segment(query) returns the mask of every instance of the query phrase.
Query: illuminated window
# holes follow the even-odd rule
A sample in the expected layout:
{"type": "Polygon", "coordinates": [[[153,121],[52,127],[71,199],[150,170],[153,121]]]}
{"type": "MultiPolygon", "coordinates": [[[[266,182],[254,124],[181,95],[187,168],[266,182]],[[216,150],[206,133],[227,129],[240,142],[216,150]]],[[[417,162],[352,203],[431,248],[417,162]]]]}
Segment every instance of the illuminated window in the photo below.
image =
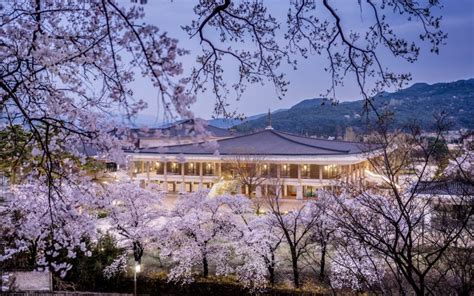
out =
{"type": "Polygon", "coordinates": [[[206,163],[204,173],[207,175],[212,175],[213,173],[213,167],[211,163],[206,163]]]}
{"type": "Polygon", "coordinates": [[[195,167],[194,163],[188,163],[188,169],[187,174],[193,175],[196,174],[196,165],[195,167]]]}
{"type": "Polygon", "coordinates": [[[281,176],[286,177],[288,177],[290,172],[289,169],[289,165],[285,164],[283,166],[282,164],[281,171],[281,176]]]}
{"type": "Polygon", "coordinates": [[[309,165],[306,165],[306,164],[302,166],[301,173],[302,177],[309,177],[309,165]]]}

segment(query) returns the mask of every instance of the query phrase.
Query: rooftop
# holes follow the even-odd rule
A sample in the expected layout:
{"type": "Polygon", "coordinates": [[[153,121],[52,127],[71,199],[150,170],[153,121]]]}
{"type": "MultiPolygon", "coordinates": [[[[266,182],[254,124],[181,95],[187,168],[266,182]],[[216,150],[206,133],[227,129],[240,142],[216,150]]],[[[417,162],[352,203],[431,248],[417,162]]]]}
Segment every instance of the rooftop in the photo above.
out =
{"type": "Polygon", "coordinates": [[[204,142],[193,144],[177,145],[164,147],[146,148],[141,149],[137,152],[143,153],[158,154],[177,154],[200,155],[210,155],[214,154],[225,155],[245,154],[256,155],[338,155],[358,154],[374,150],[370,145],[362,143],[320,139],[305,137],[277,131],[272,129],[267,129],[262,131],[244,135],[237,136],[229,138],[217,140],[217,148],[204,142]]]}
{"type": "Polygon", "coordinates": [[[416,191],[418,194],[435,195],[442,195],[461,196],[474,195],[474,185],[470,184],[467,182],[460,180],[445,180],[441,181],[420,182],[416,191]]]}

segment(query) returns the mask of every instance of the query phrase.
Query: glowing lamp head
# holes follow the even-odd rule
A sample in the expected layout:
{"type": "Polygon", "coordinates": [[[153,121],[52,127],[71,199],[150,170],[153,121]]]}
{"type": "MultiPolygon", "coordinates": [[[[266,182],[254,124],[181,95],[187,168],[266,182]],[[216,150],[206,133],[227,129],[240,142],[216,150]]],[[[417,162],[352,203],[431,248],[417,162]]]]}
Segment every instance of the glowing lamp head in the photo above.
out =
{"type": "Polygon", "coordinates": [[[137,273],[141,272],[141,267],[140,263],[136,263],[135,268],[135,272],[137,273]]]}

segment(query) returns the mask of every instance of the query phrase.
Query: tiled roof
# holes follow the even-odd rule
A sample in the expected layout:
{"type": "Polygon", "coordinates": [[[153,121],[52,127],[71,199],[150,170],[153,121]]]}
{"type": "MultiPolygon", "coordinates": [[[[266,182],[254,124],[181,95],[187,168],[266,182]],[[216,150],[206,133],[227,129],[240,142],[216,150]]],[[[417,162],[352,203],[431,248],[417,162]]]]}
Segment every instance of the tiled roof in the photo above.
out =
{"type": "MultiPolygon", "coordinates": [[[[330,140],[326,140],[304,137],[276,131],[271,129],[258,132],[219,140],[216,141],[218,154],[223,155],[248,154],[253,155],[338,155],[356,154],[370,151],[368,144],[330,140]]],[[[186,154],[207,155],[216,153],[216,148],[203,142],[196,144],[192,144],[169,146],[165,148],[143,148],[138,151],[142,153],[173,154],[186,154]]]]}
{"type": "Polygon", "coordinates": [[[435,195],[446,195],[459,196],[474,195],[474,185],[464,182],[460,180],[444,180],[442,181],[420,182],[416,191],[418,194],[435,195]]]}

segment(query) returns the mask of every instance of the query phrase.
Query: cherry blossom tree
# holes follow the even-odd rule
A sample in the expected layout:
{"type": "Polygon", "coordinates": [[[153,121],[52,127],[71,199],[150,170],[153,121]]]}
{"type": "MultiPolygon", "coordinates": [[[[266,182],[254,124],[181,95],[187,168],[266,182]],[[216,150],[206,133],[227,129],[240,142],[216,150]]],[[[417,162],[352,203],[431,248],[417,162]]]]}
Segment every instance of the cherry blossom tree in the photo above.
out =
{"type": "Polygon", "coordinates": [[[24,144],[35,158],[29,162],[44,170],[36,170],[31,173],[45,172],[47,184],[52,185],[53,179],[60,177],[67,178],[71,173],[68,166],[60,165],[64,150],[83,161],[90,151],[113,160],[117,158],[122,144],[115,136],[124,133],[114,119],[113,113],[121,113],[130,119],[147,105],[144,101],[135,97],[130,84],[138,74],[147,77],[157,91],[157,96],[163,111],[168,116],[192,117],[188,107],[194,98],[185,94],[186,81],[182,79],[182,66],[176,59],[187,52],[177,46],[177,40],[170,37],[155,26],[143,23],[144,11],[142,6],[132,5],[124,6],[113,0],[71,1],[30,0],[26,1],[6,1],[0,10],[0,127],[20,125],[30,133],[24,144]]]}
{"type": "Polygon", "coordinates": [[[293,278],[293,283],[296,288],[300,288],[300,268],[302,256],[306,253],[308,248],[313,244],[312,235],[319,220],[319,212],[314,202],[310,201],[304,203],[300,206],[288,212],[283,211],[281,208],[280,192],[276,192],[275,194],[266,196],[267,203],[269,210],[269,217],[274,225],[282,235],[284,239],[283,240],[288,248],[291,263],[293,278]]]}
{"type": "Polygon", "coordinates": [[[156,188],[144,189],[131,182],[109,184],[101,194],[108,216],[109,230],[118,236],[120,241],[128,250],[132,251],[134,259],[136,264],[140,264],[145,249],[154,243],[154,235],[159,225],[159,219],[164,215],[164,211],[160,207],[162,197],[156,188]]]}
{"type": "Polygon", "coordinates": [[[282,243],[283,239],[283,235],[278,230],[269,215],[255,216],[253,214],[251,218],[244,218],[243,235],[236,250],[236,256],[244,263],[236,268],[236,273],[239,279],[248,286],[252,285],[255,288],[264,288],[268,283],[273,286],[276,281],[276,269],[280,261],[277,251],[282,243]]]}
{"type": "Polygon", "coordinates": [[[332,288],[350,288],[356,291],[361,291],[387,292],[379,289],[378,286],[382,283],[385,270],[384,269],[384,260],[376,255],[375,252],[369,252],[369,249],[363,247],[355,242],[339,243],[331,257],[331,272],[330,277],[332,288]]]}
{"type": "MultiPolygon", "coordinates": [[[[417,295],[440,292],[440,283],[445,282],[449,268],[442,265],[449,253],[459,249],[456,245],[461,245],[472,224],[474,188],[472,180],[466,179],[461,182],[454,180],[440,180],[428,170],[434,159],[433,145],[429,145],[422,137],[419,129],[412,125],[403,133],[389,129],[388,120],[380,124],[374,135],[380,148],[376,154],[369,158],[372,168],[383,177],[384,186],[377,186],[358,184],[346,184],[344,196],[333,197],[339,208],[330,215],[336,222],[342,246],[349,246],[356,249],[355,253],[371,257],[380,272],[391,276],[395,285],[389,288],[405,293],[413,293],[417,295]],[[411,171],[411,176],[403,177],[402,172],[411,171]],[[405,182],[399,182],[404,177],[405,182]],[[382,267],[378,262],[384,262],[382,267]]],[[[439,116],[435,123],[436,132],[435,141],[442,141],[446,125],[444,116],[439,116]]],[[[380,278],[381,274],[369,273],[373,276],[380,278]]],[[[358,265],[357,269],[366,269],[362,265],[358,265]]],[[[354,264],[360,261],[354,260],[354,264]]],[[[358,274],[357,270],[352,271],[358,274]]]]}
{"type": "Polygon", "coordinates": [[[444,172],[444,174],[453,178],[458,178],[468,182],[474,180],[474,151],[467,149],[461,149],[461,155],[453,158],[449,160],[448,164],[444,172]]]}
{"type": "Polygon", "coordinates": [[[91,254],[87,248],[86,239],[95,239],[96,235],[95,220],[96,222],[96,212],[94,208],[94,190],[87,181],[83,182],[78,181],[74,187],[70,183],[60,184],[62,193],[60,201],[54,204],[54,211],[50,211],[50,200],[51,188],[45,185],[44,180],[39,180],[32,184],[12,187],[12,195],[8,202],[8,206],[3,209],[0,217],[2,226],[2,239],[4,246],[1,251],[0,260],[3,261],[13,259],[16,255],[27,254],[29,267],[41,270],[50,270],[57,273],[63,278],[72,267],[68,260],[76,257],[78,253],[91,254]]]}
{"type": "Polygon", "coordinates": [[[188,283],[194,280],[193,268],[200,267],[202,271],[202,276],[208,277],[210,265],[215,266],[217,275],[225,275],[233,272],[230,262],[231,252],[235,249],[236,243],[242,236],[240,215],[249,210],[249,202],[245,197],[235,196],[228,196],[208,197],[206,190],[191,194],[183,195],[169,215],[169,219],[160,232],[161,243],[161,254],[170,258],[174,264],[168,276],[170,280],[188,283]]]}
{"type": "Polygon", "coordinates": [[[325,281],[326,277],[326,265],[328,254],[332,245],[334,245],[334,241],[335,233],[337,229],[337,225],[331,215],[335,210],[336,212],[337,203],[335,203],[332,195],[322,191],[318,193],[318,197],[314,205],[315,214],[319,217],[311,235],[314,244],[309,248],[303,256],[304,261],[306,261],[308,266],[315,271],[318,275],[319,280],[325,281]]]}
{"type": "Polygon", "coordinates": [[[114,260],[111,264],[105,267],[103,271],[104,275],[105,278],[108,279],[113,278],[113,277],[118,275],[123,272],[126,272],[127,266],[127,260],[126,253],[122,254],[116,258],[114,260]]]}
{"type": "Polygon", "coordinates": [[[282,66],[285,62],[295,68],[298,57],[309,58],[312,54],[323,55],[328,59],[327,69],[332,82],[329,89],[335,99],[335,89],[350,75],[354,76],[368,107],[371,105],[371,94],[385,87],[400,85],[410,78],[408,74],[397,74],[384,67],[380,52],[387,49],[394,57],[411,62],[417,61],[421,46],[398,33],[390,21],[394,15],[406,17],[407,21],[419,24],[419,38],[430,43],[432,52],[438,52],[446,37],[440,28],[441,17],[432,14],[441,4],[435,0],[424,3],[389,0],[378,3],[368,0],[350,4],[369,21],[359,30],[353,31],[336,4],[330,1],[296,0],[289,2],[286,19],[278,19],[272,15],[269,5],[259,1],[206,0],[194,5],[195,19],[183,25],[186,32],[202,44],[202,53],[197,56],[197,64],[189,78],[183,76],[183,68],[176,58],[189,52],[177,46],[177,41],[155,26],[143,22],[144,6],[110,0],[99,0],[80,2],[68,1],[30,0],[26,1],[7,1],[0,9],[0,70],[0,113],[2,125],[22,124],[31,134],[26,145],[37,147],[34,154],[40,157],[36,164],[45,168],[49,179],[56,175],[64,175],[62,168],[55,165],[59,152],[66,150],[80,156],[92,147],[109,158],[119,145],[112,134],[121,134],[108,114],[118,111],[131,118],[147,105],[135,96],[130,84],[138,74],[146,77],[155,88],[162,111],[169,117],[193,117],[188,106],[196,100],[187,91],[200,91],[210,87],[216,96],[215,114],[230,116],[233,112],[228,111],[229,81],[224,73],[224,61],[232,60],[238,63],[238,80],[230,85],[240,97],[248,84],[270,81],[281,96],[286,93],[289,81],[284,78],[282,66]],[[373,85],[373,92],[368,91],[369,85],[373,85]]]}

